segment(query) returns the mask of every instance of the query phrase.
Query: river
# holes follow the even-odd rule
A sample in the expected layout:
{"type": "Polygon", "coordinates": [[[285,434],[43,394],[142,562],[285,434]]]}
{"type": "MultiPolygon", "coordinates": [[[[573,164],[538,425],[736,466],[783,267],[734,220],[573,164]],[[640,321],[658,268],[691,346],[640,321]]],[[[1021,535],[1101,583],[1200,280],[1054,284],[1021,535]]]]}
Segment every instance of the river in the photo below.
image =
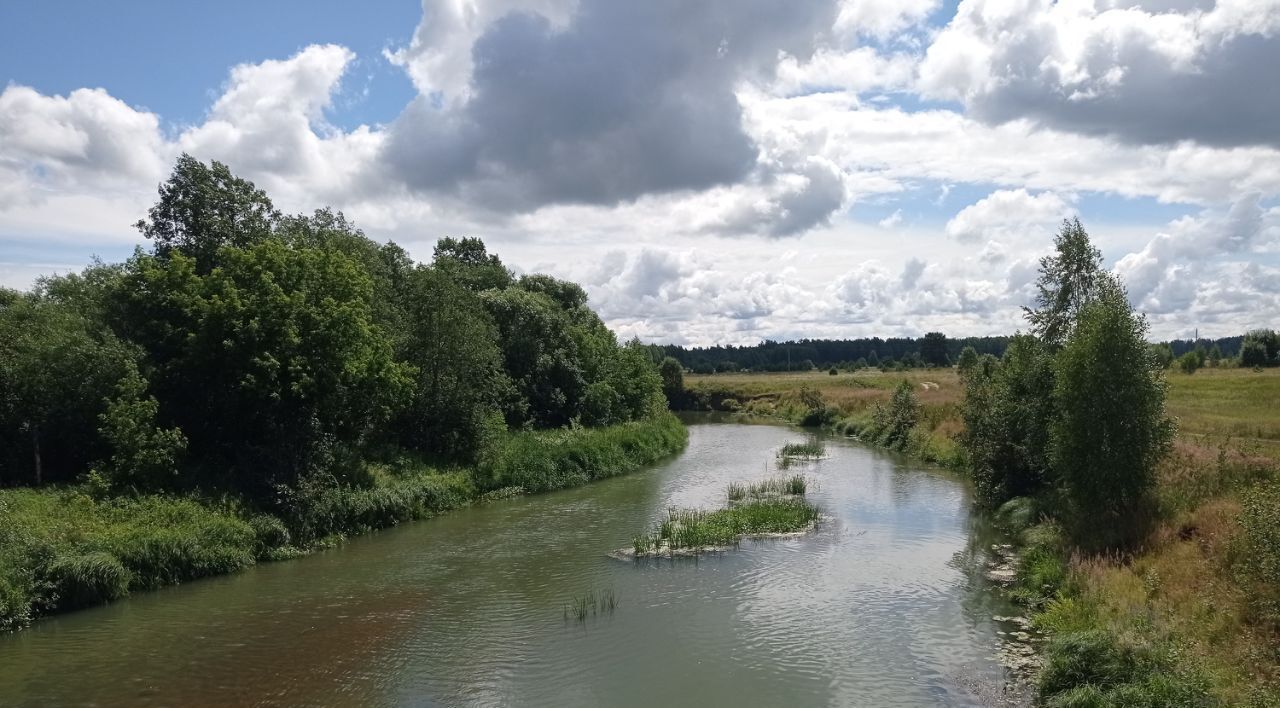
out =
{"type": "Polygon", "coordinates": [[[691,425],[687,451],[641,472],[566,491],[484,505],[358,538],[330,551],[133,597],[115,604],[41,620],[28,630],[0,638],[0,705],[633,706],[989,706],[1005,681],[996,655],[1003,626],[992,617],[1011,613],[981,572],[992,533],[971,510],[966,486],[953,475],[838,439],[826,439],[827,458],[792,468],[810,478],[808,495],[826,514],[817,531],[803,538],[744,542],[739,550],[692,559],[625,561],[607,557],[676,506],[721,507],[728,481],[750,481],[774,474],[775,450],[810,433],[774,425],[723,423],[707,418],[691,425]],[[565,605],[591,591],[615,594],[617,609],[580,621],[565,614],[565,605]]]}

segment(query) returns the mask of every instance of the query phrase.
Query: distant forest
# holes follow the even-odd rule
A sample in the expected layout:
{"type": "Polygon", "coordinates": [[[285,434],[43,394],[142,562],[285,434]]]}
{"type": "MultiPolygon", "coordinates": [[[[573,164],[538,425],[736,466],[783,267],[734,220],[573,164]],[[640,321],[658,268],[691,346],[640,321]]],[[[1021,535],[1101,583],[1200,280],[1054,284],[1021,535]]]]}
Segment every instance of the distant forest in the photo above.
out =
{"type": "MultiPolygon", "coordinates": [[[[891,366],[900,362],[908,366],[948,365],[956,360],[964,347],[970,346],[979,354],[1002,356],[1010,338],[1006,336],[948,338],[938,333],[930,333],[918,338],[805,339],[783,342],[768,340],[749,346],[686,347],[675,345],[660,345],[663,354],[674,358],[693,373],[711,373],[719,371],[774,371],[807,370],[814,368],[850,368],[891,366]]],[[[1193,351],[1198,346],[1210,351],[1216,344],[1224,357],[1239,356],[1243,335],[1217,339],[1173,340],[1168,343],[1174,357],[1193,351]]]]}

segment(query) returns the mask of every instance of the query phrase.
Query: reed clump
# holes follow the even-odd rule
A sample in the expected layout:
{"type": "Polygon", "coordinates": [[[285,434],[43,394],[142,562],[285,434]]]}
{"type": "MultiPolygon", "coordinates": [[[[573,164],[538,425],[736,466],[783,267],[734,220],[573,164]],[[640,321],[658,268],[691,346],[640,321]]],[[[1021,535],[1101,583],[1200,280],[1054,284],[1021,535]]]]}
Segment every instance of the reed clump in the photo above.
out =
{"type": "Polygon", "coordinates": [[[775,477],[748,484],[737,482],[731,482],[726,489],[726,495],[730,502],[739,502],[745,499],[759,499],[776,496],[787,496],[804,495],[807,490],[807,481],[805,477],[799,474],[775,477]]]}
{"type": "Polygon", "coordinates": [[[647,534],[636,536],[633,540],[633,548],[637,556],[679,551],[698,551],[737,545],[742,537],[797,532],[808,528],[819,519],[820,512],[817,507],[796,496],[778,497],[753,498],[725,509],[711,510],[670,508],[666,518],[647,534]]]}
{"type": "Polygon", "coordinates": [[[562,608],[565,621],[572,619],[583,623],[587,618],[613,613],[618,605],[618,597],[613,589],[598,591],[592,590],[581,596],[575,596],[562,608]]]}

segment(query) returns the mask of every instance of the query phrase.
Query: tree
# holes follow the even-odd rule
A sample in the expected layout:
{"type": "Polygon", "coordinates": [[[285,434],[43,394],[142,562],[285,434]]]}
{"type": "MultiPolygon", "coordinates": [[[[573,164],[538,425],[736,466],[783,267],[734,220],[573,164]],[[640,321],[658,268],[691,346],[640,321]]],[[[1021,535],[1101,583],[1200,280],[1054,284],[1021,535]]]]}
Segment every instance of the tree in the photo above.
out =
{"type": "Polygon", "coordinates": [[[85,309],[53,297],[42,290],[16,298],[0,310],[0,480],[12,483],[66,481],[83,472],[90,461],[108,452],[97,431],[106,400],[114,396],[119,382],[135,370],[139,351],[83,315],[85,309]]]}
{"type": "Polygon", "coordinates": [[[1169,343],[1152,344],[1150,348],[1151,353],[1157,365],[1162,369],[1166,369],[1171,365],[1175,358],[1172,348],[1169,343]]]}
{"type": "Polygon", "coordinates": [[[110,490],[119,491],[145,492],[172,489],[179,480],[179,463],[186,449],[187,440],[178,428],[163,429],[157,425],[158,401],[152,396],[146,395],[146,380],[135,371],[131,371],[117,386],[118,395],[107,403],[106,409],[99,417],[100,423],[99,432],[110,449],[110,456],[97,463],[93,471],[110,490]]]}
{"type": "Polygon", "coordinates": [[[515,281],[513,275],[495,254],[489,254],[482,240],[474,237],[456,238],[447,237],[439,240],[434,249],[433,266],[450,276],[457,283],[475,292],[493,289],[504,289],[511,286],[515,281]]]}
{"type": "Polygon", "coordinates": [[[412,402],[399,414],[396,426],[404,443],[409,447],[457,460],[471,461],[482,446],[488,420],[515,392],[503,369],[496,327],[478,295],[452,281],[449,276],[433,268],[418,268],[410,274],[405,295],[407,329],[404,361],[414,367],[412,402]]]}
{"type": "Polygon", "coordinates": [[[1199,352],[1195,351],[1191,351],[1178,358],[1178,364],[1181,371],[1186,374],[1194,374],[1198,369],[1202,367],[1202,360],[1199,352]]]}
{"type": "Polygon", "coordinates": [[[1280,364],[1280,334],[1272,330],[1260,329],[1246,333],[1241,348],[1241,365],[1246,367],[1269,366],[1280,364]]]}
{"type": "Polygon", "coordinates": [[[684,397],[683,367],[678,360],[672,357],[665,357],[659,366],[659,372],[662,382],[662,389],[670,407],[674,409],[679,406],[684,397]]]}
{"type": "Polygon", "coordinates": [[[1094,299],[1084,305],[1071,334],[1055,361],[1054,399],[1058,410],[1052,429],[1050,452],[1052,467],[1066,490],[1076,538],[1086,545],[1109,547],[1132,541],[1154,480],[1155,468],[1171,442],[1173,426],[1164,413],[1165,380],[1149,353],[1145,338],[1147,330],[1145,319],[1132,313],[1122,286],[1103,280],[1094,299]]]}
{"type": "Polygon", "coordinates": [[[237,486],[252,495],[265,496],[277,485],[292,485],[308,474],[323,472],[340,479],[356,472],[357,465],[343,463],[405,403],[410,391],[410,367],[394,361],[391,344],[373,321],[372,280],[357,261],[333,249],[290,247],[276,238],[244,248],[224,247],[217,254],[219,267],[202,276],[194,259],[176,251],[165,259],[140,254],[129,263],[121,308],[127,313],[124,324],[132,339],[145,348],[154,371],[152,380],[163,426],[177,425],[187,437],[193,458],[216,476],[229,469],[237,486]]]}
{"type": "Polygon", "coordinates": [[[975,349],[971,346],[965,346],[961,351],[957,361],[957,368],[962,374],[972,370],[978,364],[979,358],[975,349]]]}
{"type": "Polygon", "coordinates": [[[947,338],[942,332],[927,332],[920,344],[920,357],[926,365],[934,367],[943,367],[949,364],[947,352],[947,338]]]}
{"type": "Polygon", "coordinates": [[[873,350],[866,356],[866,365],[872,368],[879,368],[881,364],[880,360],[875,350],[873,350]]]}
{"type": "Polygon", "coordinates": [[[225,164],[213,160],[208,166],[184,153],[178,160],[169,179],[159,187],[159,200],[148,212],[148,218],[137,222],[135,226],[145,237],[154,241],[157,257],[166,258],[173,252],[181,252],[194,259],[198,273],[206,274],[215,266],[218,250],[224,246],[247,247],[269,236],[278,215],[266,194],[248,181],[233,175],[225,164]]]}
{"type": "Polygon", "coordinates": [[[1024,308],[1033,333],[1055,347],[1064,342],[1084,305],[1089,302],[1099,282],[1104,276],[1101,270],[1102,257],[1100,251],[1093,246],[1087,233],[1077,217],[1064,221],[1055,241],[1055,254],[1040,259],[1040,276],[1037,282],[1036,308],[1024,308]]]}
{"type": "Polygon", "coordinates": [[[1040,339],[1030,335],[1017,335],[1011,339],[1002,360],[997,361],[988,356],[978,360],[971,368],[961,370],[966,392],[961,408],[965,426],[961,441],[967,451],[978,497],[989,506],[995,506],[1013,497],[1034,494],[1045,488],[1049,475],[1049,447],[1050,429],[1055,417],[1053,358],[1040,339]]]}

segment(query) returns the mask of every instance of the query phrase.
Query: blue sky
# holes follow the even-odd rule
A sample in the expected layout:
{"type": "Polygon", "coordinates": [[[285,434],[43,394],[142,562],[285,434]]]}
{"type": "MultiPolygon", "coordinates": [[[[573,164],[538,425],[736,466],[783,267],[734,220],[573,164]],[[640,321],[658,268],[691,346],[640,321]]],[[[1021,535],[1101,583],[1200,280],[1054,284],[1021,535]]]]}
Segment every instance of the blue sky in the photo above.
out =
{"type": "Polygon", "coordinates": [[[179,153],[222,162],[264,187],[285,211],[341,208],[374,238],[400,242],[421,259],[440,235],[480,235],[513,266],[580,280],[614,329],[652,341],[743,343],[796,336],[891,336],[939,329],[956,335],[1006,333],[1019,327],[1037,261],[1063,217],[1080,216],[1159,337],[1273,326],[1280,307],[1280,122],[1280,0],[1199,1],[1177,5],[1146,0],[1126,8],[985,0],[718,0],[622,4],[596,0],[425,1],[372,3],[6,3],[0,16],[0,284],[27,289],[42,274],[74,271],[94,255],[120,261],[141,243],[133,228],[179,153]]]}

